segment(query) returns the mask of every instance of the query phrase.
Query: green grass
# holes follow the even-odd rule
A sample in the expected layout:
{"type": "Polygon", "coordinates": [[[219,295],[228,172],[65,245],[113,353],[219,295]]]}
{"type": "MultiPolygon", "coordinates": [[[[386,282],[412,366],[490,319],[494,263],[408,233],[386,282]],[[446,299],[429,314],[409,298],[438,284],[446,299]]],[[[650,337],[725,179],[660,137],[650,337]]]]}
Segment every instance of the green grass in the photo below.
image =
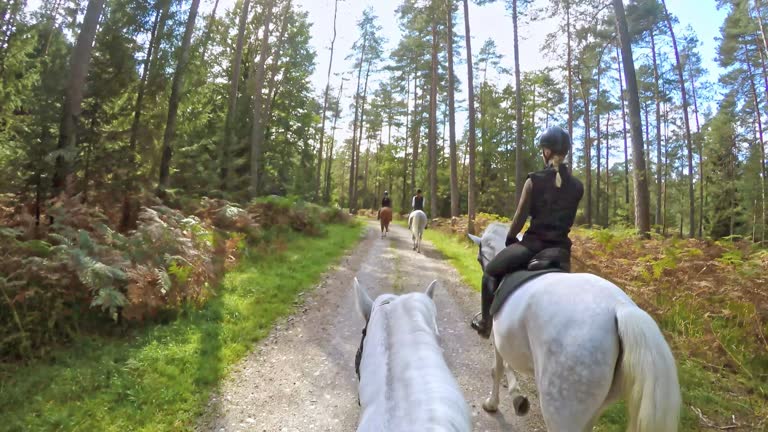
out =
{"type": "MultiPolygon", "coordinates": [[[[669,299],[658,298],[659,303],[669,310],[659,323],[671,345],[677,361],[679,377],[683,398],[683,409],[681,415],[681,431],[697,431],[710,430],[702,426],[697,415],[691,410],[690,406],[698,407],[708,419],[730,419],[730,415],[735,415],[738,421],[746,426],[739,430],[765,430],[765,423],[760,424],[761,413],[765,413],[766,397],[758,391],[752,394],[734,389],[748,387],[761,389],[761,386],[745,386],[745,381],[752,381],[742,374],[724,373],[715,373],[711,368],[694,358],[690,358],[684,347],[686,343],[686,332],[697,332],[704,325],[701,321],[691,319],[692,312],[679,299],[674,303],[669,299]],[[682,321],[687,325],[686,331],[682,331],[679,327],[682,321]]],[[[456,236],[434,230],[427,230],[424,235],[458,271],[464,282],[478,291],[482,272],[476,260],[477,250],[475,245],[456,236]]],[[[606,410],[596,428],[597,431],[610,432],[624,431],[626,427],[626,411],[623,403],[618,403],[606,410]]],[[[729,424],[724,421],[717,424],[729,424]]]]}
{"type": "Polygon", "coordinates": [[[242,263],[226,276],[219,294],[203,308],[171,323],[140,330],[129,338],[85,337],[48,358],[23,367],[0,366],[0,431],[55,430],[78,431],[144,431],[189,430],[201,413],[210,396],[232,365],[252,349],[254,344],[268,334],[276,319],[293,312],[298,293],[313,285],[327,268],[360,239],[361,226],[331,225],[325,236],[312,238],[289,234],[276,243],[284,247],[278,252],[271,248],[246,254],[242,263]]]}
{"type": "Polygon", "coordinates": [[[427,229],[424,234],[424,238],[432,243],[451,264],[458,270],[463,282],[474,289],[479,292],[481,288],[482,270],[477,260],[478,248],[469,238],[450,235],[434,230],[427,229]]]}

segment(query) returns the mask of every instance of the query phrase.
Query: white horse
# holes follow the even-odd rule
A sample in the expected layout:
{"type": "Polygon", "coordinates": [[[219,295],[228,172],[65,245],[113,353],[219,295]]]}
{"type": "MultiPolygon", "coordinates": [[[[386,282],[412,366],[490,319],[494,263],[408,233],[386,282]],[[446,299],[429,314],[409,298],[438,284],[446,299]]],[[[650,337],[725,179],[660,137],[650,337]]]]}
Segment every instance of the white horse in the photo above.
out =
{"type": "Polygon", "coordinates": [[[415,431],[471,432],[470,411],[456,380],[448,368],[439,345],[435,305],[432,299],[437,281],[433,281],[423,293],[411,293],[403,295],[383,294],[373,301],[355,277],[354,284],[358,308],[367,323],[361,346],[362,354],[359,366],[359,399],[362,411],[357,432],[382,431],[396,432],[415,431]]]}
{"type": "Polygon", "coordinates": [[[408,225],[410,230],[412,234],[413,245],[413,249],[420,253],[420,249],[422,237],[427,223],[427,218],[426,214],[421,210],[415,210],[410,213],[408,220],[408,225]]]}
{"type": "MultiPolygon", "coordinates": [[[[549,273],[523,284],[493,317],[492,339],[495,350],[495,365],[492,370],[493,384],[491,395],[482,406],[487,412],[497,411],[499,402],[499,382],[506,366],[510,393],[514,396],[513,404],[517,413],[523,416],[527,411],[529,403],[519,392],[513,370],[533,376],[538,390],[542,412],[548,430],[552,432],[591,431],[603,410],[609,405],[622,398],[628,402],[628,432],[677,432],[681,401],[676,365],[670,349],[655,321],[635,304],[620,288],[608,281],[592,274],[549,273]]],[[[501,224],[491,224],[481,237],[468,235],[479,247],[478,260],[483,267],[503,248],[507,227],[501,224]]]]}

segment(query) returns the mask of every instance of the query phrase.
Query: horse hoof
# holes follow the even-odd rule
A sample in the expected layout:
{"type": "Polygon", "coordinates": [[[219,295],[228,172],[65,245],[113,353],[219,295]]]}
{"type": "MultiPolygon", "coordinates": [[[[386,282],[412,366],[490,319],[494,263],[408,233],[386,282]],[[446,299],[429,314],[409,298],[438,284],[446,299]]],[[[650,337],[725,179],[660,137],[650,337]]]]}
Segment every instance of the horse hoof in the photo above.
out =
{"type": "Polygon", "coordinates": [[[513,399],[513,406],[515,410],[516,415],[521,416],[525,416],[529,412],[530,408],[530,404],[527,398],[523,396],[518,396],[513,399]]]}
{"type": "Polygon", "coordinates": [[[487,412],[493,413],[498,411],[498,400],[495,401],[491,399],[493,398],[489,398],[482,404],[482,408],[487,412]]]}

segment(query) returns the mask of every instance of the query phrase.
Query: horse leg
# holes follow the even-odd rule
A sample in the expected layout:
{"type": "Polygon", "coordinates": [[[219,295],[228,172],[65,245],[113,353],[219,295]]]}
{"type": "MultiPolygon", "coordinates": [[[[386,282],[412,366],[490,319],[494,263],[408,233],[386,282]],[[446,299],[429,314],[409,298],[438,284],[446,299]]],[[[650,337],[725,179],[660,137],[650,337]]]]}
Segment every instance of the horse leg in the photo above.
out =
{"type": "Polygon", "coordinates": [[[482,405],[483,409],[488,412],[495,412],[498,410],[499,400],[499,390],[501,378],[504,369],[503,360],[494,343],[495,361],[494,367],[491,370],[493,382],[492,390],[491,394],[482,405]]]}
{"type": "Polygon", "coordinates": [[[417,243],[416,236],[412,231],[412,238],[413,246],[413,250],[416,250],[417,248],[417,243]]]}
{"type": "Polygon", "coordinates": [[[509,393],[513,400],[513,405],[516,415],[520,416],[524,416],[530,411],[530,403],[527,397],[524,396],[520,391],[518,380],[513,370],[507,368],[506,371],[509,393]]]}

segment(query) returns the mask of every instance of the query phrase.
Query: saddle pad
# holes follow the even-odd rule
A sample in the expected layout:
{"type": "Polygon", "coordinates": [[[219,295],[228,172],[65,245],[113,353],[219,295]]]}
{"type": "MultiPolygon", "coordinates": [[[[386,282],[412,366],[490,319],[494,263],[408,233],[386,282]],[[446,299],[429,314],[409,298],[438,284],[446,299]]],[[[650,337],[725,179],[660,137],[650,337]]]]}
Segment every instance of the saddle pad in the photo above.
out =
{"type": "Polygon", "coordinates": [[[520,287],[525,283],[541,275],[554,272],[563,272],[563,270],[556,268],[550,268],[548,269],[538,270],[534,271],[522,270],[506,275],[499,286],[495,293],[494,299],[491,306],[490,312],[493,317],[501,308],[505,301],[520,287]]]}

